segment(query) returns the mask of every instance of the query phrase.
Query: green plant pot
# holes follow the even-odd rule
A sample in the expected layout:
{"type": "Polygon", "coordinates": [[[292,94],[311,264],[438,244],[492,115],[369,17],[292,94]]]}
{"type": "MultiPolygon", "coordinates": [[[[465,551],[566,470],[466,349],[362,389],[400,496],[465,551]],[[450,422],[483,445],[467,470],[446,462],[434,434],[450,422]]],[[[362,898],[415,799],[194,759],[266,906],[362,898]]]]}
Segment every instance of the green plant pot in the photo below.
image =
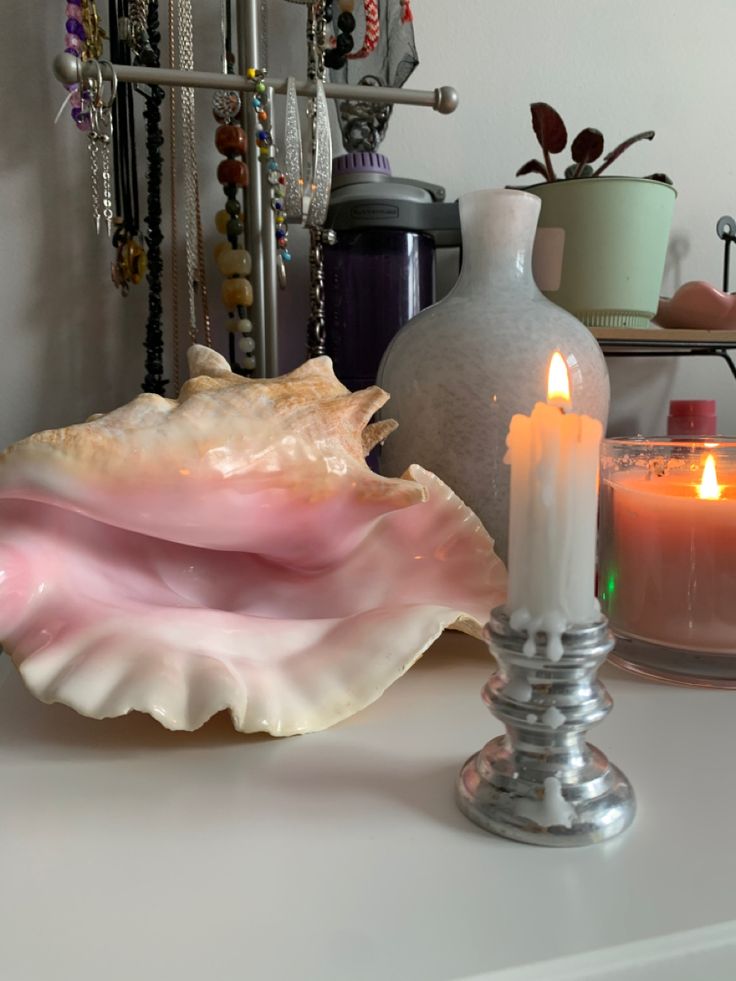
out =
{"type": "Polygon", "coordinates": [[[673,186],[653,180],[621,177],[600,177],[539,184],[525,189],[541,199],[542,205],[534,261],[535,277],[541,290],[554,302],[591,327],[647,327],[657,308],[676,196],[673,186]]]}

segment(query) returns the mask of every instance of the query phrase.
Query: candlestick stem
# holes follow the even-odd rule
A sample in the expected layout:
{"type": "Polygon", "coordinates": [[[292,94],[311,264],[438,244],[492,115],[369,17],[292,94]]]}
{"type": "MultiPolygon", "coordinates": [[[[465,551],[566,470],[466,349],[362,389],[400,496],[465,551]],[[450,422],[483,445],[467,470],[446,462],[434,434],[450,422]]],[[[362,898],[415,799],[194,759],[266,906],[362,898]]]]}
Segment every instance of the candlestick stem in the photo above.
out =
{"type": "Polygon", "coordinates": [[[630,825],[635,813],[634,792],[626,777],[596,748],[584,741],[588,728],[602,720],[612,708],[612,699],[595,674],[615,643],[604,618],[594,624],[571,628],[562,636],[563,654],[557,661],[547,657],[547,635],[536,634],[536,653],[531,656],[522,652],[528,633],[512,629],[504,608],[494,610],[486,630],[490,648],[500,665],[483,690],[483,698],[494,715],[506,725],[506,735],[495,738],[464,764],[457,782],[457,801],[462,812],[483,829],[517,841],[548,846],[576,846],[600,842],[618,834],[630,825]]]}

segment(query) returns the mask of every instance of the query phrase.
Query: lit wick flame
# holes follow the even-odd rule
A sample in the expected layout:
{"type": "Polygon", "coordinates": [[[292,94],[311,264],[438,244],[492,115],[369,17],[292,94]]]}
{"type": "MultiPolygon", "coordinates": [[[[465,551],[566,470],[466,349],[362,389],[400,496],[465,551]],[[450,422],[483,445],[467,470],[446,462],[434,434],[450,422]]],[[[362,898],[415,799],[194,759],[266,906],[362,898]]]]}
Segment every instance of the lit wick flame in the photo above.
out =
{"type": "Polygon", "coordinates": [[[716,500],[720,499],[722,492],[722,487],[718,482],[716,467],[714,458],[712,454],[708,454],[704,467],[702,479],[696,489],[699,498],[707,500],[716,500]]]}
{"type": "Polygon", "coordinates": [[[567,367],[563,358],[559,352],[555,352],[551,359],[549,368],[547,400],[548,404],[562,408],[569,407],[571,402],[569,378],[567,367]]]}

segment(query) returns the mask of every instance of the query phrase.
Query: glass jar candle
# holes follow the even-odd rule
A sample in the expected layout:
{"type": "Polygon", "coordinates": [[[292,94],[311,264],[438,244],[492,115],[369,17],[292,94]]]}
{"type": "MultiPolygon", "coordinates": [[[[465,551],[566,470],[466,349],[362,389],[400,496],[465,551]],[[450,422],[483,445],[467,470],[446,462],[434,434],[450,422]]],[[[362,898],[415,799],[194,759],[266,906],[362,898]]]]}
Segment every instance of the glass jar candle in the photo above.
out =
{"type": "Polygon", "coordinates": [[[736,688],[736,439],[650,439],[638,438],[604,440],[601,464],[601,515],[599,553],[599,596],[618,643],[611,659],[621,666],[652,677],[699,686],[736,688]]]}

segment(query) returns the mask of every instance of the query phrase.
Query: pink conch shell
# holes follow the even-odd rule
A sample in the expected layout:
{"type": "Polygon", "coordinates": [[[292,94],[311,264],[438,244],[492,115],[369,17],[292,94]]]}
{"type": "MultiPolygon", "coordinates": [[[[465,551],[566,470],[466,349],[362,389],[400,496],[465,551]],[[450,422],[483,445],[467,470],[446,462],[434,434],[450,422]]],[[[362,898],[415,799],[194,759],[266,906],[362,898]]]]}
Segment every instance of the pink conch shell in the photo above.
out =
{"type": "Polygon", "coordinates": [[[660,298],[658,310],[654,320],[660,327],[672,329],[736,330],[736,294],[723,293],[707,282],[693,281],[682,285],[670,299],[660,298]]]}
{"type": "Polygon", "coordinates": [[[12,446],[0,459],[0,636],[30,690],[44,702],[61,702],[94,719],[145,711],[170,729],[194,729],[225,708],[239,731],[286,735],[324,729],[367,706],[408,669],[446,627],[453,624],[475,633],[505,593],[505,571],[479,521],[438,478],[416,466],[402,479],[384,479],[366,468],[364,454],[394,428],[394,423],[366,424],[388,396],[376,387],[351,395],[335,378],[328,358],[316,359],[278,380],[250,380],[231,374],[225,361],[206,348],[190,350],[191,374],[177,401],[144,394],[120,409],[71,428],[40,433],[12,446]]]}

